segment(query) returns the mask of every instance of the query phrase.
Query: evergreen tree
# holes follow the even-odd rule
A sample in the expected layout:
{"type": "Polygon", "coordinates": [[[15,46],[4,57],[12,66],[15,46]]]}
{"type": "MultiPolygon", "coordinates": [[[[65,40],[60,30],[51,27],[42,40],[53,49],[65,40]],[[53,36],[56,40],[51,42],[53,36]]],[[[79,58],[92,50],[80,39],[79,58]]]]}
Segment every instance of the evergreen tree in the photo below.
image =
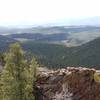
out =
{"type": "MultiPolygon", "coordinates": [[[[26,92],[25,91],[27,99],[28,100],[33,100],[33,96],[34,92],[33,94],[34,90],[33,91],[36,79],[36,76],[37,68],[39,65],[37,63],[35,58],[33,57],[31,61],[31,63],[29,67],[26,71],[28,72],[26,72],[27,74],[27,79],[26,92]]],[[[35,100],[35,96],[34,95],[34,100],[35,100]]]]}
{"type": "Polygon", "coordinates": [[[31,70],[35,68],[33,64],[32,67],[28,67],[27,65],[27,61],[24,58],[24,52],[21,47],[18,43],[16,43],[12,45],[11,44],[9,52],[6,54],[6,58],[5,59],[6,63],[4,68],[2,72],[0,84],[1,84],[1,90],[0,92],[2,92],[2,97],[1,97],[2,99],[0,100],[33,100],[33,94],[32,96],[33,86],[32,88],[33,83],[33,79],[34,79],[33,75],[34,71],[33,70],[31,70]]]}

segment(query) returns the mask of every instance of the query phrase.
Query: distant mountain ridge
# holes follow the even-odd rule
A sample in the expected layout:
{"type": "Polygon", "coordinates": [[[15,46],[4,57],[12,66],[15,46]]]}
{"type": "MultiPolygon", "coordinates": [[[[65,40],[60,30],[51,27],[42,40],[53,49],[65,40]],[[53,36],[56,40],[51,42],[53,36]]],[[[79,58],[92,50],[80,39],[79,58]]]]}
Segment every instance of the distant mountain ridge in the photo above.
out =
{"type": "Polygon", "coordinates": [[[67,18],[59,20],[58,21],[54,23],[46,24],[46,25],[50,26],[57,25],[62,26],[60,25],[65,26],[63,25],[68,26],[75,26],[80,25],[78,26],[83,25],[87,26],[85,25],[90,26],[100,26],[100,16],[93,16],[89,17],[85,17],[81,18],[83,17],[75,18],[71,18],[65,19],[67,18]]]}
{"type": "Polygon", "coordinates": [[[78,20],[78,18],[75,22],[74,20],[74,25],[87,25],[96,26],[100,26],[100,16],[96,16],[92,17],[82,18],[78,20]]]}
{"type": "Polygon", "coordinates": [[[23,40],[21,41],[28,40],[39,41],[43,41],[55,43],[60,44],[58,43],[63,44],[69,46],[75,46],[83,44],[92,40],[98,37],[100,37],[100,27],[94,26],[55,26],[51,27],[40,27],[32,28],[30,32],[25,31],[27,32],[25,32],[13,34],[7,35],[5,36],[18,40],[23,40]]]}
{"type": "Polygon", "coordinates": [[[8,37],[18,40],[21,39],[19,40],[24,39],[36,41],[54,41],[67,40],[67,35],[69,34],[65,33],[61,33],[57,34],[58,33],[54,34],[48,34],[34,33],[36,34],[28,33],[24,33],[20,34],[16,34],[8,35],[8,37]]]}
{"type": "Polygon", "coordinates": [[[71,25],[59,25],[61,26],[58,25],[54,26],[56,25],[52,26],[42,26],[32,27],[34,26],[27,27],[23,28],[25,27],[21,28],[17,28],[19,27],[14,28],[10,27],[6,27],[0,26],[0,33],[1,35],[12,34],[28,33],[36,33],[34,34],[39,33],[46,34],[50,34],[63,33],[61,32],[65,33],[68,32],[72,30],[76,30],[77,32],[77,29],[80,29],[81,32],[83,28],[83,31],[85,29],[90,30],[91,29],[95,29],[100,27],[99,25],[91,25],[85,24],[87,25],[82,24],[84,25],[80,24],[75,24],[77,25],[73,24],[71,25]]]}

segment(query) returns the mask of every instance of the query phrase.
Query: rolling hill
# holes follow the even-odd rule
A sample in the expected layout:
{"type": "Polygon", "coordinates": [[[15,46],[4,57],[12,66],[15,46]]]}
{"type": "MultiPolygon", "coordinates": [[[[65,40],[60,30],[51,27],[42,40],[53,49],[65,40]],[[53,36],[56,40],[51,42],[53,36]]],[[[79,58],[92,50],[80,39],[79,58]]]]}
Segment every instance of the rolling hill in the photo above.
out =
{"type": "Polygon", "coordinates": [[[100,27],[94,26],[54,26],[52,27],[39,27],[28,29],[23,30],[25,29],[22,30],[26,31],[24,30],[28,30],[25,32],[21,31],[21,29],[18,31],[21,33],[15,33],[8,35],[5,36],[15,39],[19,41],[28,41],[32,40],[37,41],[43,41],[55,43],[59,44],[63,44],[69,46],[78,46],[82,44],[86,43],[98,37],[100,37],[100,27]]]}

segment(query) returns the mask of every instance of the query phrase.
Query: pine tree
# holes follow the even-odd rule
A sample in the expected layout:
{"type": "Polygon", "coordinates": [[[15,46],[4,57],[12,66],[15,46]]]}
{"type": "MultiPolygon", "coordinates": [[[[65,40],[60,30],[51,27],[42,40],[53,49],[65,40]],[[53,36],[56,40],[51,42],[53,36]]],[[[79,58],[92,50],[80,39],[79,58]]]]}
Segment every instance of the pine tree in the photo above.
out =
{"type": "Polygon", "coordinates": [[[36,65],[32,65],[33,67],[33,68],[28,66],[27,67],[27,62],[24,58],[24,53],[25,53],[22,49],[20,45],[17,43],[16,43],[12,45],[11,44],[9,52],[6,54],[6,58],[5,59],[6,63],[4,68],[2,72],[1,79],[0,83],[2,87],[1,87],[2,97],[1,97],[2,99],[0,100],[33,100],[33,96],[32,92],[33,90],[33,86],[32,88],[34,77],[33,78],[34,71],[32,70],[36,67],[34,67],[36,65]]]}
{"type": "MultiPolygon", "coordinates": [[[[39,65],[37,63],[35,58],[33,57],[31,61],[31,63],[29,67],[26,71],[28,72],[26,72],[27,74],[27,79],[26,92],[25,91],[27,99],[28,100],[33,100],[33,93],[34,89],[33,91],[36,79],[36,76],[37,68],[39,65]]],[[[34,100],[35,100],[35,96],[34,95],[34,100]]]]}

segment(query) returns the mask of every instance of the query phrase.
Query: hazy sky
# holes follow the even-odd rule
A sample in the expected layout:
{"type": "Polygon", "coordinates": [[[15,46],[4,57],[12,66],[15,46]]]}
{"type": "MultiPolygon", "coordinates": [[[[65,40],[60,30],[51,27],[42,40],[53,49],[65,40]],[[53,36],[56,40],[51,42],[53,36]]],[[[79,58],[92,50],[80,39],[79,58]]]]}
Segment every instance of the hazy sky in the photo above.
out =
{"type": "Polygon", "coordinates": [[[81,18],[93,16],[100,16],[100,0],[0,0],[0,25],[22,25],[27,24],[25,25],[34,24],[32,25],[37,24],[51,23],[55,22],[54,23],[61,20],[65,20],[69,18],[81,18]]]}

